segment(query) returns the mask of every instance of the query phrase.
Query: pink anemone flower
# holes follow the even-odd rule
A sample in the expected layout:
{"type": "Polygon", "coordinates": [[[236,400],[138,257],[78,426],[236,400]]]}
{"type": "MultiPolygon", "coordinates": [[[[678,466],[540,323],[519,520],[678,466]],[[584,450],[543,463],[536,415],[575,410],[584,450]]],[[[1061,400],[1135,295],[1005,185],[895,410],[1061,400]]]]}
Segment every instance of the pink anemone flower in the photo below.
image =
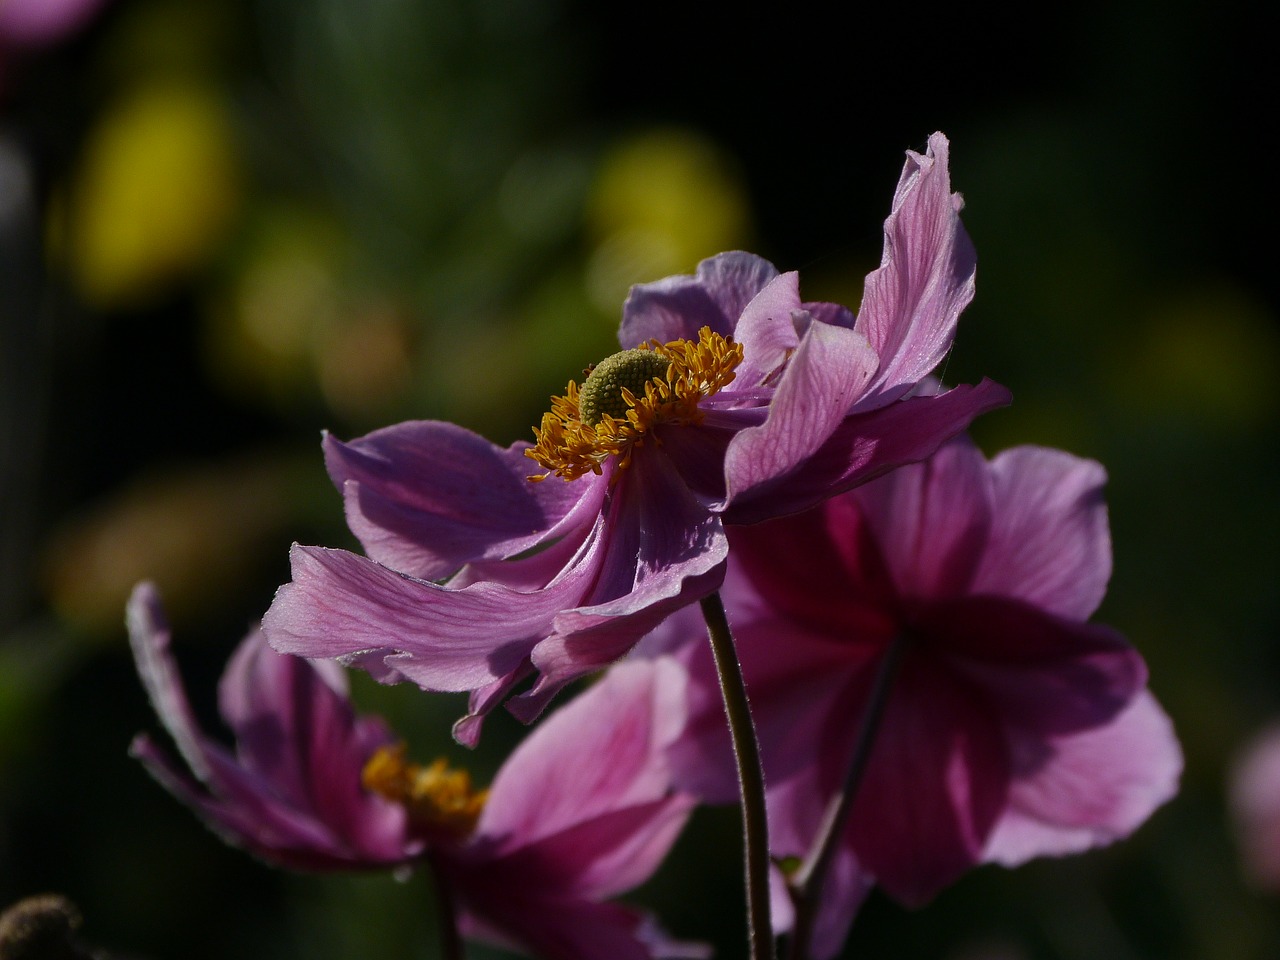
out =
{"type": "MultiPolygon", "coordinates": [[[[782,858],[808,855],[829,801],[844,782],[875,678],[893,647],[900,655],[861,781],[826,884],[813,942],[816,957],[835,954],[871,879],[899,902],[919,906],[976,864],[995,861],[1010,867],[1037,856],[1074,853],[1128,835],[1176,792],[1182,757],[1169,720],[1146,688],[1147,672],[1141,656],[1111,627],[1087,622],[1104,595],[1112,564],[1101,465],[1050,449],[1019,447],[988,461],[963,438],[950,443],[924,463],[907,466],[797,517],[731,530],[733,562],[722,592],[732,623],[764,755],[773,853],[782,858]]],[[[669,647],[683,630],[693,678],[690,727],[677,756],[682,785],[710,800],[728,802],[736,793],[712,666],[693,625],[672,621],[654,641],[669,647]]]]}
{"type": "Polygon", "coordinates": [[[959,313],[973,296],[974,253],[959,219],[960,197],[950,191],[946,138],[935,133],[924,156],[910,152],[886,223],[883,264],[867,278],[861,310],[801,301],[797,278],[748,253],[726,253],[702,262],[695,273],[635,287],[624,307],[619,341],[626,349],[600,362],[581,386],[571,382],[535,431],[537,443],[499,447],[455,425],[430,421],[402,423],[347,443],[325,438],[326,466],[344,496],[347,521],[368,555],[299,545],[292,550],[292,582],[281,587],[263,628],[276,650],[359,665],[387,683],[407,678],[430,690],[472,691],[469,715],[454,729],[460,742],[475,743],[481,717],[535,672],[537,683],[509,705],[528,722],[565,683],[615,661],[670,613],[715,591],[722,581],[728,548],[724,527],[798,512],[899,465],[924,458],[981,413],[1009,402],[1007,390],[991,382],[929,395],[912,394],[950,349],[959,313]]]}
{"type": "Polygon", "coordinates": [[[672,659],[624,664],[542,723],[508,758],[488,791],[474,791],[464,771],[408,763],[381,719],[354,715],[339,666],[275,653],[255,630],[238,647],[219,686],[220,712],[237,739],[234,753],[204,735],[193,717],[170,651],[170,633],[153,586],[137,587],[127,610],[131,641],[144,686],[189,771],[143,734],[135,739],[132,751],[158,780],[227,841],[276,866],[299,870],[390,869],[427,861],[448,890],[464,934],[552,960],[671,960],[708,956],[704,946],[673,940],[644,912],[609,900],[646,881],[666,857],[696,801],[673,788],[667,752],[684,727],[685,671],[672,659]]]}

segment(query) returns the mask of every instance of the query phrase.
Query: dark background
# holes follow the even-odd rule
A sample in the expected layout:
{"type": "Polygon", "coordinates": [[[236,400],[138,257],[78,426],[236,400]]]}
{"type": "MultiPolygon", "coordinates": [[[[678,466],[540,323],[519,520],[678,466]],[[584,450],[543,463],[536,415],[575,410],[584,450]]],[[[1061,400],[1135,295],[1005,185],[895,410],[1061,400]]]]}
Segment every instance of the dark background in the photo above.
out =
{"type": "MultiPolygon", "coordinates": [[[[979,256],[978,290],[944,372],[949,383],[989,376],[1011,387],[1015,405],[981,420],[974,433],[989,453],[1022,442],[1062,447],[1106,464],[1117,567],[1101,616],[1138,645],[1188,754],[1182,794],[1125,843],[1076,858],[976,871],[921,912],[905,912],[874,895],[857,923],[846,956],[1042,960],[1240,960],[1280,956],[1280,909],[1242,878],[1225,802],[1226,779],[1243,742],[1280,712],[1275,476],[1280,397],[1274,234],[1277,190],[1263,142],[1272,121],[1270,36],[1246,4],[1087,3],[1008,16],[965,6],[858,9],[852,21],[794,2],[766,12],[718,4],[621,6],[532,0],[106,0],[95,15],[41,46],[0,38],[0,904],[53,888],[80,903],[91,940],[145,957],[434,957],[431,893],[424,881],[275,874],[218,842],[125,756],[132,734],[155,726],[127,654],[121,609],[135,580],[156,579],[170,604],[185,672],[200,709],[212,717],[213,687],[227,653],[285,578],[290,541],[350,545],[317,451],[321,428],[347,438],[407,417],[450,418],[504,443],[528,435],[553,391],[609,350],[627,284],[684,271],[719,250],[746,246],[801,274],[806,297],[857,304],[906,149],[942,129],[952,140],[952,173],[979,256]]],[[[715,937],[725,958],[742,954],[734,814],[700,812],[659,877],[636,894],[681,935],[715,937]]],[[[469,757],[446,738],[460,701],[353,679],[360,704],[391,716],[420,758],[442,751],[487,777],[522,730],[503,717],[469,757]]]]}

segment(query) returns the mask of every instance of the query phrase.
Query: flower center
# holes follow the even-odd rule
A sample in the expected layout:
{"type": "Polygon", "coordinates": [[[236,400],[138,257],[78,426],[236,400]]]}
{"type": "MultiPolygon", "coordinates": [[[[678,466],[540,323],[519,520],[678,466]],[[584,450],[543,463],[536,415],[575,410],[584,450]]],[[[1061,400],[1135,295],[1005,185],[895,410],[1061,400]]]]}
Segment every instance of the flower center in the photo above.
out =
{"type": "Polygon", "coordinates": [[[367,762],[362,773],[362,782],[365,788],[404,806],[408,811],[411,822],[417,827],[433,833],[443,833],[455,839],[462,839],[473,832],[488,794],[487,790],[473,790],[469,773],[461,769],[450,769],[443,757],[426,766],[406,761],[406,746],[402,743],[392,747],[380,747],[367,762]]]}
{"type": "Polygon", "coordinates": [[[603,462],[616,455],[620,469],[629,466],[632,452],[658,424],[697,424],[704,418],[698,403],[732,382],[743,357],[743,347],[703,326],[697,342],[681,340],[661,344],[656,341],[612,355],[594,367],[580,389],[574,381],[569,382],[564,396],[552,397],[550,412],[543,415],[541,427],[534,429],[536,444],[524,453],[549,472],[528,478],[539,482],[552,474],[571,481],[590,471],[600,475],[603,462]]]}

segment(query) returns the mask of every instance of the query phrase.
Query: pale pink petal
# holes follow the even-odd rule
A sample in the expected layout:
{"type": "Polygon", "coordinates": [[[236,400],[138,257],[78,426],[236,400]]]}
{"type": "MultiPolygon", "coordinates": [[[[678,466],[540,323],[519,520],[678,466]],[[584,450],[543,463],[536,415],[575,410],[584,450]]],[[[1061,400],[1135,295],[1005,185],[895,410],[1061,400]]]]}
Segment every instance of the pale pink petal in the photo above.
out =
{"type": "Polygon", "coordinates": [[[873,390],[893,400],[934,370],[952,344],[959,314],[973,297],[976,256],[959,220],[960,196],[951,192],[948,168],[948,142],[941,133],[933,134],[924,157],[910,151],[884,229],[885,241],[881,267],[868,276],[855,328],[867,338],[882,362],[873,390]]]}
{"type": "Polygon", "coordinates": [[[744,359],[737,369],[735,382],[742,388],[754,387],[765,382],[780,369],[799,345],[800,337],[792,317],[803,309],[799,295],[799,280],[797,272],[788,272],[777,277],[755,296],[746,307],[734,330],[734,340],[743,345],[744,359]]]}
{"type": "Polygon", "coordinates": [[[754,254],[736,251],[720,254],[699,263],[695,275],[672,276],[655,282],[633,286],[623,308],[623,317],[619,332],[620,346],[630,349],[652,340],[664,343],[681,339],[696,341],[701,327],[706,326],[723,336],[729,336],[748,302],[777,275],[776,267],[754,254]]]}
{"type": "Polygon", "coordinates": [[[617,665],[598,683],[539,724],[502,767],[494,781],[477,832],[498,841],[502,850],[522,846],[604,813],[665,798],[670,790],[670,773],[665,751],[684,727],[684,672],[675,662],[665,659],[653,662],[631,661],[617,665]]]}
{"type": "Polygon", "coordinates": [[[778,385],[763,424],[740,431],[729,444],[725,465],[728,504],[771,481],[782,480],[816,453],[845,420],[847,412],[874,373],[879,360],[861,335],[840,327],[813,323],[797,348],[778,385]]]}
{"type": "Polygon", "coordinates": [[[1112,570],[1110,537],[1103,491],[1107,475],[1100,464],[1056,450],[1034,447],[1020,447],[1000,453],[991,463],[993,518],[988,547],[974,576],[972,591],[1019,598],[1064,617],[1085,619],[1095,611],[1103,597],[1112,570]]]}
{"type": "Polygon", "coordinates": [[[1182,769],[1182,754],[1170,720],[1150,693],[1144,691],[1109,724],[1061,738],[1020,737],[1017,729],[1010,731],[1014,771],[1007,807],[988,840],[982,859],[1013,866],[1037,856],[1069,854],[1110,843],[1133,832],[1158,808],[1174,796],[1182,769]]]}

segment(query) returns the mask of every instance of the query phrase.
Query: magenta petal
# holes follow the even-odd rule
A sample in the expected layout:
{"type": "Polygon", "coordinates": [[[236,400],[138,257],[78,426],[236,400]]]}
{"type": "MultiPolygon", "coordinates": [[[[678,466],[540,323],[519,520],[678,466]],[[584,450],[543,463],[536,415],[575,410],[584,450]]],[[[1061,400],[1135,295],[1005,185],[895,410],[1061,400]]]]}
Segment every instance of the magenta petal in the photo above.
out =
{"type": "Polygon", "coordinates": [[[616,660],[671,612],[716,590],[722,581],[728,548],[721,521],[690,493],[665,456],[636,456],[616,490],[602,530],[608,532],[595,584],[582,606],[559,613],[554,620],[554,633],[535,648],[531,658],[548,682],[563,682],[616,660]]]}
{"type": "MultiPolygon", "coordinates": [[[[346,444],[326,435],[324,446],[326,465],[336,485],[344,491],[348,523],[372,559],[420,579],[441,579],[471,561],[512,556],[558,535],[556,529],[582,500],[592,498],[593,479],[531,483],[526,478],[539,470],[523,453],[530,445],[520,442],[505,450],[454,424],[431,421],[411,421],[382,429],[346,444]]],[[[590,505],[598,509],[599,491],[590,505]]],[[[591,509],[581,521],[589,524],[591,509]]]]}
{"type": "Polygon", "coordinates": [[[637,661],[617,665],[605,678],[542,722],[506,761],[493,783],[477,832],[499,840],[501,850],[522,846],[603,813],[664,798],[670,790],[670,773],[664,750],[679,736],[684,724],[684,673],[678,665],[666,659],[653,662],[637,661]]]}
{"type": "Polygon", "coordinates": [[[920,637],[933,656],[945,661],[972,686],[980,688],[1008,723],[1042,733],[1067,733],[1098,726],[1111,720],[1144,688],[1147,675],[1143,659],[1119,634],[1104,625],[1063,620],[1013,600],[991,597],[971,597],[932,604],[915,615],[910,629],[920,637]]]}
{"type": "Polygon", "coordinates": [[[948,168],[948,142],[942,134],[933,134],[925,156],[910,151],[884,229],[885,241],[881,267],[867,277],[856,329],[866,337],[883,362],[875,384],[876,391],[895,399],[933,371],[951,346],[959,314],[973,297],[976,256],[959,220],[960,196],[951,192],[948,168]]]}
{"type": "MultiPolygon", "coordinates": [[[[736,501],[794,471],[823,446],[844,420],[850,407],[874,374],[878,359],[862,336],[844,328],[812,323],[785,371],[772,399],[765,423],[742,430],[729,444],[725,463],[728,509],[732,509],[736,501]]],[[[789,511],[789,504],[773,512],[775,516],[789,511]]],[[[836,491],[828,488],[822,498],[836,491]]]]}
{"type": "Polygon", "coordinates": [[[471,893],[464,902],[460,928],[468,936],[549,960],[656,960],[663,957],[683,957],[691,954],[656,952],[649,923],[639,912],[615,903],[601,903],[571,898],[554,898],[519,889],[513,882],[471,893]]]}
{"type": "Polygon", "coordinates": [[[972,591],[1015,597],[1064,617],[1083,619],[1093,614],[1102,599],[1112,570],[1110,537],[1103,491],[1107,475],[1100,464],[1056,450],[1034,447],[1020,447],[1000,453],[991,463],[993,518],[989,545],[974,576],[972,591]]]}
{"type": "Polygon", "coordinates": [[[810,956],[814,960],[829,960],[840,952],[855,917],[874,884],[874,880],[861,866],[853,852],[846,845],[836,850],[822,888],[818,912],[812,933],[810,956]]]}
{"type": "Polygon", "coordinates": [[[404,862],[419,853],[422,844],[407,835],[404,808],[365,793],[360,784],[362,767],[375,749],[389,740],[385,727],[376,719],[356,717],[330,664],[323,667],[270,651],[259,632],[245,637],[222,681],[219,704],[237,739],[237,757],[204,735],[194,721],[169,649],[170,637],[154,588],[145,583],[136,588],[128,609],[130,637],[140,673],[163,723],[173,736],[193,775],[187,774],[147,737],[137,737],[131,749],[159,782],[196,811],[224,839],[278,865],[301,869],[381,867],[404,862]]]}
{"type": "Polygon", "coordinates": [[[910,657],[903,666],[888,705],[851,818],[850,835],[863,864],[890,896],[908,905],[922,905],[979,861],[987,838],[1002,811],[1010,778],[1008,751],[1001,727],[982,699],[919,657],[910,657]]]}
{"type": "Polygon", "coordinates": [[[1073,735],[1046,740],[1022,737],[1014,730],[1011,744],[1015,773],[1007,807],[987,843],[983,859],[1013,866],[1037,856],[1069,854],[1102,845],[1128,835],[1176,793],[1183,759],[1169,719],[1151,694],[1144,691],[1109,724],[1073,735]]]}
{"type": "MultiPolygon", "coordinates": [[[[907,398],[877,409],[847,416],[815,453],[788,474],[777,476],[751,487],[730,485],[741,492],[733,496],[724,514],[726,523],[747,524],[803,511],[840,492],[884,474],[895,467],[927,458],[943,443],[965,429],[978,415],[1008,404],[1011,397],[1005,388],[986,379],[976,386],[958,386],[942,394],[907,398]]],[[[747,466],[746,476],[761,473],[747,466]]]]}
{"type": "Polygon", "coordinates": [[[697,341],[700,327],[706,326],[717,333],[728,337],[746,305],[778,274],[776,268],[766,260],[752,254],[738,251],[720,254],[699,263],[695,276],[674,276],[655,282],[633,286],[624,305],[619,340],[623,348],[632,348],[654,339],[661,343],[681,339],[697,341]]]}
{"type": "Polygon", "coordinates": [[[889,569],[893,581],[900,596],[938,599],[967,593],[978,559],[984,557],[992,513],[987,461],[972,443],[964,437],[948,442],[926,461],[907,465],[859,488],[852,494],[889,569]]]}
{"type": "Polygon", "coordinates": [[[280,587],[262,626],[273,647],[282,652],[318,658],[342,658],[377,650],[396,658],[389,664],[402,675],[426,687],[441,690],[471,690],[500,679],[520,667],[535,643],[544,635],[554,613],[580,596],[590,572],[588,564],[572,570],[554,586],[527,594],[487,581],[456,590],[401,575],[364,558],[344,551],[295,545],[291,552],[293,582],[280,587]]]}

